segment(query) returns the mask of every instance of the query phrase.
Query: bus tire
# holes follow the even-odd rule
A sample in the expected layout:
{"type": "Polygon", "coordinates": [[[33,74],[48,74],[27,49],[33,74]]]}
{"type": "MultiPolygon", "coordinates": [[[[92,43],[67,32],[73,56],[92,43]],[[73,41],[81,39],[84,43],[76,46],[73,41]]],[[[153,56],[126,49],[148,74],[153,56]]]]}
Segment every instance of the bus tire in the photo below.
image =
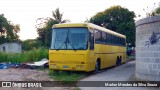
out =
{"type": "Polygon", "coordinates": [[[100,61],[98,59],[96,62],[95,69],[95,73],[99,72],[100,68],[100,61]]]}
{"type": "Polygon", "coordinates": [[[116,62],[116,66],[122,65],[121,64],[121,58],[119,57],[118,56],[116,62]]]}

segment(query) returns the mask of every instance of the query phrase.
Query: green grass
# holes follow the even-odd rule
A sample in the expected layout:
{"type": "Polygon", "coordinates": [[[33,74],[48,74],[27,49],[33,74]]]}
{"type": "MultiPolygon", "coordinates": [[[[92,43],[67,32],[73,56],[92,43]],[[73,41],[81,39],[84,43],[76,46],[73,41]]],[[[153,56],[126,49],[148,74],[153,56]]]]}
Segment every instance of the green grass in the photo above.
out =
{"type": "Polygon", "coordinates": [[[0,52],[0,62],[6,62],[19,63],[33,61],[38,61],[44,58],[48,58],[48,50],[44,48],[39,48],[41,49],[38,49],[27,51],[20,53],[6,53],[0,52]]]}
{"type": "Polygon", "coordinates": [[[55,80],[56,81],[60,81],[64,84],[72,84],[85,77],[86,75],[83,73],[78,72],[64,71],[59,71],[59,72],[52,70],[49,71],[49,76],[55,80]]]}
{"type": "Polygon", "coordinates": [[[82,90],[78,87],[76,87],[72,90],[82,90]]]}

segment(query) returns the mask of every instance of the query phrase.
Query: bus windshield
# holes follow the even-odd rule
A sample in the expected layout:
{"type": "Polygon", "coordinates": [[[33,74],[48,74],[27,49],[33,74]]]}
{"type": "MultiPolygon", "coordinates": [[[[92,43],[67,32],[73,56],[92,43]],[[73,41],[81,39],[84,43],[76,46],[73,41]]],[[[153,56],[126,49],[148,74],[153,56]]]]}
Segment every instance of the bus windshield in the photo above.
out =
{"type": "Polygon", "coordinates": [[[86,50],[88,46],[88,29],[86,28],[80,27],[82,28],[77,27],[73,27],[71,28],[54,28],[52,32],[52,36],[51,49],[60,50],[86,50]]]}

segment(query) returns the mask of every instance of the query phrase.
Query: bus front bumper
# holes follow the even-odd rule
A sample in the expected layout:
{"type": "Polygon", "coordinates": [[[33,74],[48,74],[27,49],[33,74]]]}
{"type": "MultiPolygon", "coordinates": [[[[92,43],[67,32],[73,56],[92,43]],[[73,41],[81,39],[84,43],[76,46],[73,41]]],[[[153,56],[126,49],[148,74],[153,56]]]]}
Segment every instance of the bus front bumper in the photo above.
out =
{"type": "Polygon", "coordinates": [[[72,71],[87,71],[88,73],[88,65],[86,64],[49,64],[49,69],[57,70],[61,70],[72,71]]]}

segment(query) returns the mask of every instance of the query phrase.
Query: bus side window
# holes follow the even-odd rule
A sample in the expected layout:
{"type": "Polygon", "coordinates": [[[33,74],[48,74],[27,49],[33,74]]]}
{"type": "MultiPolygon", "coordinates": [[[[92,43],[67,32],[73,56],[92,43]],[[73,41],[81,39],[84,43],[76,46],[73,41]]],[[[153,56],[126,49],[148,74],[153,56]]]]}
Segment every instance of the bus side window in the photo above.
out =
{"type": "Polygon", "coordinates": [[[89,38],[90,46],[90,50],[94,50],[94,36],[93,32],[89,32],[89,38]]]}

